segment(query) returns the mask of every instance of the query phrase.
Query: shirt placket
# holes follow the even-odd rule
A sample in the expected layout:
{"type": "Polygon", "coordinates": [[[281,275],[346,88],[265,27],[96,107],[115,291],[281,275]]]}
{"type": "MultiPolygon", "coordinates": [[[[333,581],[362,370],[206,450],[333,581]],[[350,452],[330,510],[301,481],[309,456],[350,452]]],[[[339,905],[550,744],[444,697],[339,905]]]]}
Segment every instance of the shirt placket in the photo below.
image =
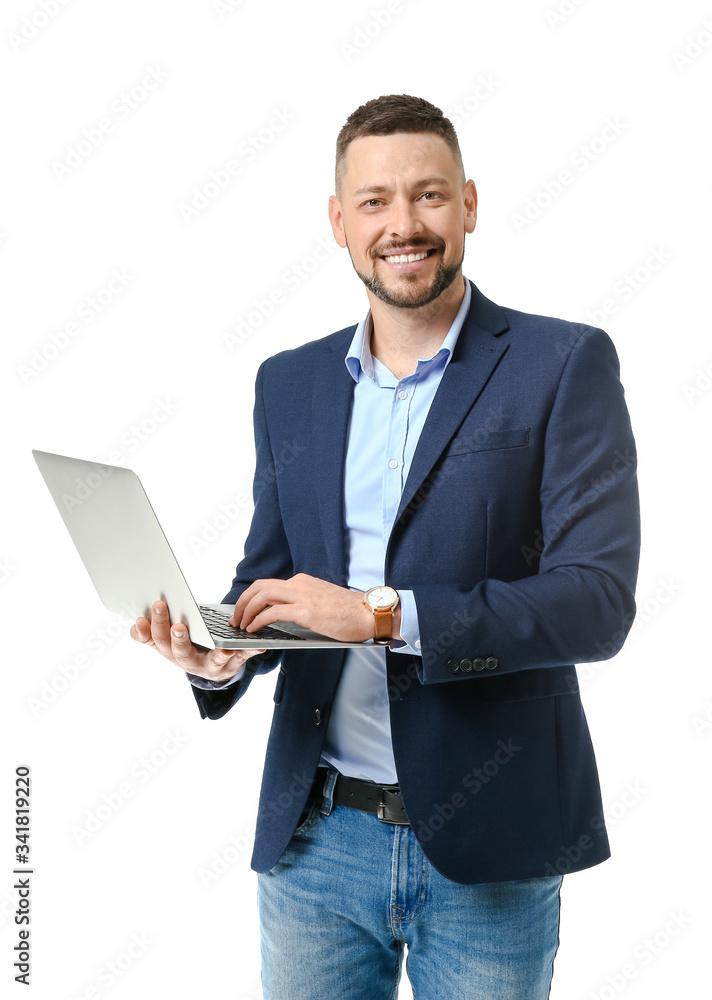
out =
{"type": "Polygon", "coordinates": [[[382,536],[384,564],[386,550],[393,523],[400,501],[405,481],[405,459],[410,409],[416,385],[415,376],[410,376],[399,381],[393,390],[385,461],[383,487],[383,509],[382,536]]]}

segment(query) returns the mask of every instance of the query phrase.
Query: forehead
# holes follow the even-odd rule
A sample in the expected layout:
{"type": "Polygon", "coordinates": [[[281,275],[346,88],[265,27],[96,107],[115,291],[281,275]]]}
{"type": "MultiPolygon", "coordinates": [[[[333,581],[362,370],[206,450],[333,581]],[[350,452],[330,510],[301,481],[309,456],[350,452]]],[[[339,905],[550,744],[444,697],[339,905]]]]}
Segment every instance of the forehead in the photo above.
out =
{"type": "Polygon", "coordinates": [[[359,137],[351,142],[347,149],[343,182],[347,188],[355,188],[370,184],[381,185],[400,179],[406,181],[432,174],[438,174],[455,179],[459,173],[451,149],[442,137],[433,133],[397,133],[392,135],[359,137]]]}

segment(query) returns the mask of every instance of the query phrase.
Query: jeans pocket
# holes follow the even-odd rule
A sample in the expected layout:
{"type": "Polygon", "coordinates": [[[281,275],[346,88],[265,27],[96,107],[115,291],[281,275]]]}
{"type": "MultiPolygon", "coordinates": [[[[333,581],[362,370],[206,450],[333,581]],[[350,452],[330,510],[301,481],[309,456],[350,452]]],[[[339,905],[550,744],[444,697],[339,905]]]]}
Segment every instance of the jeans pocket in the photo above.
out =
{"type": "Polygon", "coordinates": [[[309,800],[311,804],[308,802],[304,812],[293,833],[293,837],[301,835],[311,829],[320,814],[320,803],[319,796],[315,796],[309,800]]]}

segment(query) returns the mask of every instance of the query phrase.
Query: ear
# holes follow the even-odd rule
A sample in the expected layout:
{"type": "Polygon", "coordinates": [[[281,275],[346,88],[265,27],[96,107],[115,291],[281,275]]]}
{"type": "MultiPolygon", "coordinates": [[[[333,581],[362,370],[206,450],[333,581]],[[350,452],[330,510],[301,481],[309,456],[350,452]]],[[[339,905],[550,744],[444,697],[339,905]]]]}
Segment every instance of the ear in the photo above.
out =
{"type": "Polygon", "coordinates": [[[466,216],[465,219],[465,232],[472,233],[475,229],[477,217],[477,191],[473,180],[467,180],[464,190],[464,204],[466,216]]]}
{"type": "Polygon", "coordinates": [[[347,245],[343,223],[343,216],[340,201],[334,194],[329,199],[329,204],[328,209],[329,219],[334,237],[338,245],[344,249],[347,245]]]}

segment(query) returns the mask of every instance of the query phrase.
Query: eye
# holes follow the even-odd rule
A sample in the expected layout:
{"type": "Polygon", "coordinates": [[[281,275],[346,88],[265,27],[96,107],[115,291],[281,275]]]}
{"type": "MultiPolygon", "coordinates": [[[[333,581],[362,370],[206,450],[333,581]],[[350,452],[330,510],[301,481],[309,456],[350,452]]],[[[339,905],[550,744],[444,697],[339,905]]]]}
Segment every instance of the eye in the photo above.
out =
{"type": "Polygon", "coordinates": [[[429,192],[425,192],[421,197],[426,200],[430,200],[437,199],[441,197],[439,193],[435,192],[429,192]]]}
{"type": "Polygon", "coordinates": [[[377,198],[372,198],[374,199],[369,199],[369,200],[366,204],[370,207],[374,207],[380,204],[381,200],[377,198]]]}

